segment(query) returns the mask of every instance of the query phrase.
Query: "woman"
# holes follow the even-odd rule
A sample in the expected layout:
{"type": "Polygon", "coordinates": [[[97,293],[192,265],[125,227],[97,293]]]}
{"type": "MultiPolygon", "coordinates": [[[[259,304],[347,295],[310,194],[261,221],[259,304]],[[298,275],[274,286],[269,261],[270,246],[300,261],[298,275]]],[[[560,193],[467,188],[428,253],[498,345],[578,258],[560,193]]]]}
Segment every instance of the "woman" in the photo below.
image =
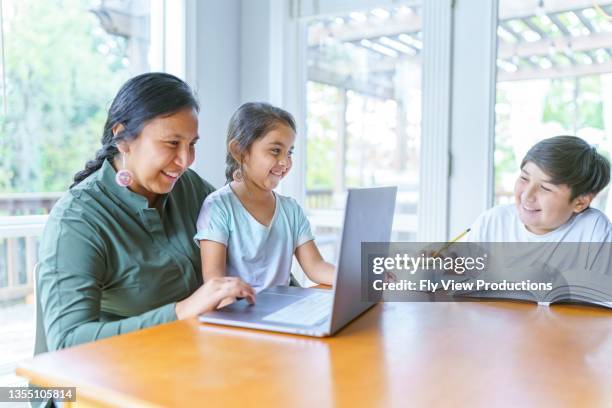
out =
{"type": "Polygon", "coordinates": [[[188,85],[174,76],[162,73],[149,73],[130,79],[119,91],[110,107],[102,138],[102,147],[82,171],[76,174],[70,190],[60,199],[51,212],[42,236],[37,287],[40,298],[48,346],[51,351],[179,319],[188,318],[213,309],[226,297],[244,297],[254,302],[253,289],[238,278],[217,278],[202,284],[199,250],[193,239],[200,204],[214,188],[188,168],[194,161],[194,146],[198,138],[198,105],[188,85]]]}

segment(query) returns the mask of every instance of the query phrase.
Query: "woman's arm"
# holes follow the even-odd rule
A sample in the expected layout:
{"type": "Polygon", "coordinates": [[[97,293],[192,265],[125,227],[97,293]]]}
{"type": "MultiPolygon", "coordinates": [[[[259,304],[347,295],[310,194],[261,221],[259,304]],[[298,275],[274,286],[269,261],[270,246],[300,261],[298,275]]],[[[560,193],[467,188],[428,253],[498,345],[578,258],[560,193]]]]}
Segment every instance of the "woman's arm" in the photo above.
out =
{"type": "Polygon", "coordinates": [[[323,259],[313,239],[296,248],[295,255],[300,265],[310,280],[316,283],[330,285],[332,285],[334,280],[335,267],[323,259]]]}
{"type": "Polygon", "coordinates": [[[208,282],[190,296],[178,302],[152,304],[150,309],[140,314],[111,321],[104,321],[101,305],[103,292],[110,278],[106,276],[109,252],[96,229],[90,225],[77,213],[71,214],[65,212],[58,215],[51,215],[47,221],[41,242],[38,279],[36,280],[37,294],[40,298],[43,319],[49,350],[56,350],[176,320],[191,317],[215,309],[224,298],[231,297],[246,297],[250,302],[254,301],[254,293],[251,287],[237,278],[216,278],[208,282]]]}
{"type": "Polygon", "coordinates": [[[102,294],[107,281],[106,270],[108,251],[101,239],[98,231],[84,220],[78,213],[65,212],[61,214],[49,217],[41,240],[37,294],[40,298],[43,320],[49,349],[54,350],[72,346],[131,331],[171,321],[176,319],[174,303],[152,306],[150,310],[141,314],[113,321],[103,321],[101,310],[102,294]]]}

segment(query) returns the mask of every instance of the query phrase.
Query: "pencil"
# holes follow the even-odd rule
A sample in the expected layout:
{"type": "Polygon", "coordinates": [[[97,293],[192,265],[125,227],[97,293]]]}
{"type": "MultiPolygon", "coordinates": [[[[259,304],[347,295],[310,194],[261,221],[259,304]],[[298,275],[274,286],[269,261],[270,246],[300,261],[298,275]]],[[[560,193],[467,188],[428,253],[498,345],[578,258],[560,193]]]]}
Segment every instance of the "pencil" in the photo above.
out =
{"type": "Polygon", "coordinates": [[[443,251],[447,249],[455,242],[459,240],[464,237],[467,233],[471,231],[471,228],[468,228],[446,244],[440,249],[432,254],[432,257],[436,257],[443,251]]]}

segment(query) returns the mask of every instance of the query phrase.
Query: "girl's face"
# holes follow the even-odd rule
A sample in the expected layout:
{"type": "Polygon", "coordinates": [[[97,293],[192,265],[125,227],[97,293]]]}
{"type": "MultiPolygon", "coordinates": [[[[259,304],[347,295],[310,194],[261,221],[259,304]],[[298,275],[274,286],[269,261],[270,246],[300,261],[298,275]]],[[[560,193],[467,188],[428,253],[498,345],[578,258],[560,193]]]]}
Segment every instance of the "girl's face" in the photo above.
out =
{"type": "Polygon", "coordinates": [[[579,213],[589,206],[592,197],[581,196],[571,200],[571,188],[566,184],[556,185],[549,182],[550,178],[538,165],[528,161],[523,167],[520,175],[515,184],[514,197],[520,220],[528,230],[535,234],[543,235],[556,229],[568,221],[574,213],[579,213]]]}
{"type": "MultiPolygon", "coordinates": [[[[133,180],[129,187],[134,192],[147,198],[150,204],[154,203],[158,195],[170,192],[178,179],[194,161],[195,144],[198,138],[198,121],[197,114],[191,107],[168,116],[155,118],[146,123],[140,135],[135,139],[118,146],[121,152],[126,152],[126,168],[133,173],[133,180]]],[[[122,159],[120,154],[115,160],[115,167],[118,169],[122,168],[122,159]]]]}
{"type": "Polygon", "coordinates": [[[280,124],[268,132],[262,137],[254,141],[243,157],[242,172],[243,170],[245,180],[264,190],[270,191],[277,187],[282,178],[288,173],[292,165],[292,159],[295,137],[295,133],[292,128],[284,124],[280,124]]]}

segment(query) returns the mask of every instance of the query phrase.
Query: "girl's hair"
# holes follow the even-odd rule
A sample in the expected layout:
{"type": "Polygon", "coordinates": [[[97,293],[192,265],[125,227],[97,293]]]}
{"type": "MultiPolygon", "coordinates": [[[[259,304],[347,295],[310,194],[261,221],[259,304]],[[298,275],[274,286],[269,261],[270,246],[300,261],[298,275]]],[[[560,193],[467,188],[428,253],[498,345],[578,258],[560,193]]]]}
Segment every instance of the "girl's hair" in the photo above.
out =
{"type": "Polygon", "coordinates": [[[288,126],[296,133],[296,127],[295,120],[291,114],[284,110],[267,103],[261,102],[250,102],[241,105],[233,115],[230,120],[227,133],[227,139],[228,149],[226,157],[226,170],[225,172],[227,184],[233,180],[233,175],[236,170],[241,168],[241,163],[235,160],[229,149],[229,145],[232,140],[235,140],[237,151],[241,155],[248,151],[251,146],[257,139],[262,138],[265,134],[274,129],[280,124],[288,126]]]}
{"type": "Polygon", "coordinates": [[[584,194],[597,194],[607,186],[610,180],[610,163],[607,158],[597,152],[596,148],[591,146],[582,139],[574,136],[558,136],[545,139],[533,146],[527,153],[521,163],[521,170],[528,162],[532,162],[542,169],[551,179],[552,184],[559,185],[564,184],[570,187],[571,191],[570,201],[584,194]]]}
{"type": "Polygon", "coordinates": [[[102,146],[96,153],[95,158],[87,162],[84,169],[75,174],[74,181],[70,188],[74,187],[91,174],[100,168],[105,160],[114,158],[119,152],[117,146],[119,142],[132,140],[138,137],[145,124],[154,118],[168,116],[186,108],[190,108],[199,111],[199,105],[190,87],[182,80],[172,75],[164,73],[146,73],[129,79],[119,90],[110,107],[101,140],[102,146]],[[118,124],[123,125],[123,129],[114,136],[112,130],[118,124]]]}

